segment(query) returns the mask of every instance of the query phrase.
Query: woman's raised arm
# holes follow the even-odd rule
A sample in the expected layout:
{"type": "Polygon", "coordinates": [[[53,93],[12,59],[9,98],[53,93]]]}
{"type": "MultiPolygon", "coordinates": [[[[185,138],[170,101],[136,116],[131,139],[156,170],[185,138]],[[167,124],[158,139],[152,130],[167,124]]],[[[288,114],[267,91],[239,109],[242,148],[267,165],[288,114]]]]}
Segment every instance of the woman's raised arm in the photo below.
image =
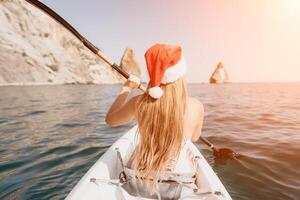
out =
{"type": "Polygon", "coordinates": [[[106,115],[106,119],[105,120],[108,125],[113,126],[117,126],[122,125],[127,123],[131,120],[134,115],[136,102],[139,96],[132,97],[131,99],[126,102],[127,99],[130,93],[134,90],[138,88],[138,84],[134,82],[127,80],[129,81],[126,81],[119,95],[111,106],[106,115]]]}

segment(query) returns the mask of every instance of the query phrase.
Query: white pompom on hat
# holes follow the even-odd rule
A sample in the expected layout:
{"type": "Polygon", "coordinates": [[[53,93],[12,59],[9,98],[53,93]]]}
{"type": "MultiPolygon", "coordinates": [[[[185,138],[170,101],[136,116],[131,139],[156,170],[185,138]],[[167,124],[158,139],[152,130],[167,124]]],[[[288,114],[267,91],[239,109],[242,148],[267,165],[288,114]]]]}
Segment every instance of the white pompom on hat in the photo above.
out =
{"type": "Polygon", "coordinates": [[[159,86],[155,86],[150,88],[149,88],[148,92],[151,97],[157,99],[158,99],[163,95],[163,91],[159,86]]]}
{"type": "Polygon", "coordinates": [[[186,63],[183,55],[182,54],[182,50],[180,46],[177,46],[165,44],[155,44],[146,51],[145,56],[148,71],[150,79],[150,83],[151,87],[149,88],[148,92],[151,97],[155,99],[159,99],[163,94],[163,90],[159,87],[161,83],[165,84],[174,82],[180,78],[183,77],[186,71],[186,63]]]}

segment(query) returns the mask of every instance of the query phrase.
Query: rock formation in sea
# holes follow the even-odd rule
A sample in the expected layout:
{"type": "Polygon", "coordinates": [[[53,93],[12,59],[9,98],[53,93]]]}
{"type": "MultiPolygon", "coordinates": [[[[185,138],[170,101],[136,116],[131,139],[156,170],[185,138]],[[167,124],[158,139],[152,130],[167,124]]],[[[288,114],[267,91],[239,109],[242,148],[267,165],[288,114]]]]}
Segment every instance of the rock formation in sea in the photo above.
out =
{"type": "Polygon", "coordinates": [[[67,30],[47,15],[23,0],[0,0],[0,85],[16,84],[17,85],[43,84],[94,83],[116,83],[121,81],[121,77],[103,61],[94,55],[87,49],[67,30]]]}
{"type": "Polygon", "coordinates": [[[231,82],[229,80],[228,74],[223,65],[221,62],[219,62],[216,68],[211,76],[209,80],[209,83],[227,83],[231,82]]]}
{"type": "Polygon", "coordinates": [[[123,55],[120,63],[120,67],[126,71],[127,72],[131,74],[133,74],[137,76],[137,77],[141,77],[141,74],[140,65],[132,48],[126,48],[123,55]]]}

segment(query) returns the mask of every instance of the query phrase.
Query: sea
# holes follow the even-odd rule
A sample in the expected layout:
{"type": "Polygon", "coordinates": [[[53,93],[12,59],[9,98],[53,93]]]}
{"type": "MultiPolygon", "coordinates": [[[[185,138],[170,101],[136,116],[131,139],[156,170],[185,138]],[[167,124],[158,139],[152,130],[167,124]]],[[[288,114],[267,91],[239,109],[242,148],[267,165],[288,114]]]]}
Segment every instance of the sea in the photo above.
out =
{"type": "MultiPolygon", "coordinates": [[[[0,199],[24,199],[28,200],[55,199],[64,199],[80,179],[99,158],[118,138],[135,125],[134,120],[127,125],[113,128],[106,125],[104,118],[109,107],[120,90],[121,85],[51,85],[47,86],[8,86],[0,87],[0,199]]],[[[230,148],[242,155],[239,159],[219,160],[214,158],[210,150],[200,141],[195,143],[220,179],[234,200],[295,200],[300,199],[300,83],[234,83],[217,85],[203,84],[188,84],[189,95],[198,99],[204,104],[205,116],[202,134],[218,148],[230,148]]]]}

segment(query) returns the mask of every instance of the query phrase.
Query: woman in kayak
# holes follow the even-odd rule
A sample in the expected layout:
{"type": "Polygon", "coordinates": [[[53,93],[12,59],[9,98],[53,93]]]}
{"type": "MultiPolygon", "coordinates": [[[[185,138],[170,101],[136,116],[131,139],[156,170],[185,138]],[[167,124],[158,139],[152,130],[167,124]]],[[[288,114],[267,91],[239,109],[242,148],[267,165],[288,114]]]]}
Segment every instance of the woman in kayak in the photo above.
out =
{"type": "MultiPolygon", "coordinates": [[[[145,55],[146,62],[150,80],[148,86],[147,92],[141,95],[135,96],[127,100],[130,93],[138,88],[139,82],[132,76],[125,83],[119,95],[113,103],[106,116],[106,123],[111,126],[115,126],[127,124],[133,117],[137,122],[139,133],[139,142],[128,164],[134,169],[137,175],[145,180],[155,180],[148,184],[152,192],[155,187],[158,179],[165,172],[178,170],[177,163],[182,148],[182,144],[186,141],[197,141],[200,136],[203,122],[204,110],[202,103],[196,99],[188,96],[184,76],[186,69],[185,61],[183,56],[181,47],[164,44],[156,44],[148,49],[145,55]]],[[[198,187],[201,185],[196,183],[198,187]]]]}

